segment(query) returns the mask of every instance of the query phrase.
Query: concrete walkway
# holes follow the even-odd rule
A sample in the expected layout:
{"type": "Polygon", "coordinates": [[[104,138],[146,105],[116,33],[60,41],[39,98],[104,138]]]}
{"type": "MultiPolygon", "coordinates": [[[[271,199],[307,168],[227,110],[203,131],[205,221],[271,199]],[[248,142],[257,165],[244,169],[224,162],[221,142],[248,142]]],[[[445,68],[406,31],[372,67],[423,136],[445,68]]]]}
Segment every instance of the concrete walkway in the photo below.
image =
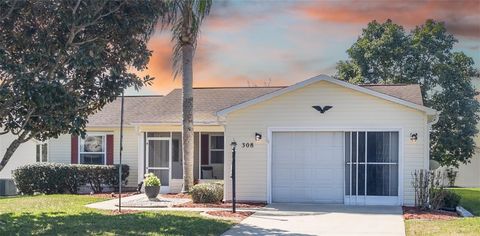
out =
{"type": "MultiPolygon", "coordinates": [[[[149,211],[186,211],[205,212],[210,211],[231,210],[231,208],[195,208],[177,207],[173,207],[173,205],[185,202],[185,199],[166,198],[158,197],[160,201],[169,201],[164,204],[155,204],[151,206],[145,203],[144,199],[146,198],[144,194],[139,194],[122,198],[122,209],[126,210],[149,211]],[[132,202],[137,202],[142,203],[141,205],[135,204],[132,202]]],[[[111,199],[86,205],[86,207],[91,208],[103,210],[118,210],[118,199],[111,199]]],[[[261,208],[239,208],[238,211],[256,211],[261,208]]]]}
{"type": "Polygon", "coordinates": [[[401,207],[381,206],[356,206],[334,205],[326,205],[320,204],[316,205],[304,204],[272,204],[260,210],[222,235],[386,235],[405,236],[405,230],[401,207]]]}

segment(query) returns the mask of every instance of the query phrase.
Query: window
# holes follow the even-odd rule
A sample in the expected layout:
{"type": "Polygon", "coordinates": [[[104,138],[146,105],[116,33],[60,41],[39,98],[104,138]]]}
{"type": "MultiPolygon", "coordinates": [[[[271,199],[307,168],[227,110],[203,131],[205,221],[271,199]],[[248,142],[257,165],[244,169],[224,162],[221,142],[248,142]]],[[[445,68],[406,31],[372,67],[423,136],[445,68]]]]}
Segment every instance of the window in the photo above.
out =
{"type": "Polygon", "coordinates": [[[38,143],[40,144],[36,144],[36,162],[47,162],[48,158],[48,148],[47,143],[38,143]]]}
{"type": "Polygon", "coordinates": [[[84,139],[80,139],[79,156],[80,154],[79,163],[82,164],[93,164],[102,165],[106,163],[106,140],[105,135],[88,135],[84,139]]]}
{"type": "Polygon", "coordinates": [[[210,164],[223,164],[224,162],[224,136],[210,136],[210,164]]]}

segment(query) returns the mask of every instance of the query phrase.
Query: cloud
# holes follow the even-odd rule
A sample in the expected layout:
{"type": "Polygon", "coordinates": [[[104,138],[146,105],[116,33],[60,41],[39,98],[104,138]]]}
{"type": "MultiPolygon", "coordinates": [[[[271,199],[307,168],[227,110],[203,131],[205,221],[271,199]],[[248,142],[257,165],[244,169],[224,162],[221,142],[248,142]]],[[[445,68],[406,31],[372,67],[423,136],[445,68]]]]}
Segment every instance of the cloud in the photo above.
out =
{"type": "Polygon", "coordinates": [[[320,1],[312,3],[298,5],[295,10],[306,17],[318,21],[348,24],[365,24],[373,20],[384,21],[391,18],[394,22],[410,27],[424,23],[425,19],[432,19],[445,22],[447,28],[450,32],[459,36],[467,37],[480,38],[480,1],[476,0],[440,1],[435,0],[419,1],[371,1],[320,1]]]}

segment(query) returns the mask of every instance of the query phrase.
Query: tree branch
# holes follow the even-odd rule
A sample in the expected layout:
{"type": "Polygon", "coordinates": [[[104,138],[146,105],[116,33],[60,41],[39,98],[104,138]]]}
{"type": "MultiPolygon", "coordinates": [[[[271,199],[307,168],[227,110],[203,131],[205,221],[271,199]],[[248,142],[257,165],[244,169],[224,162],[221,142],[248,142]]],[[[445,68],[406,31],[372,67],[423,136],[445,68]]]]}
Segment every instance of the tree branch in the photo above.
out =
{"type": "Polygon", "coordinates": [[[0,19],[1,20],[5,19],[9,17],[10,17],[10,16],[15,8],[15,6],[17,2],[17,0],[14,0],[14,1],[11,6],[9,10],[6,14],[5,16],[1,16],[0,19]]]}

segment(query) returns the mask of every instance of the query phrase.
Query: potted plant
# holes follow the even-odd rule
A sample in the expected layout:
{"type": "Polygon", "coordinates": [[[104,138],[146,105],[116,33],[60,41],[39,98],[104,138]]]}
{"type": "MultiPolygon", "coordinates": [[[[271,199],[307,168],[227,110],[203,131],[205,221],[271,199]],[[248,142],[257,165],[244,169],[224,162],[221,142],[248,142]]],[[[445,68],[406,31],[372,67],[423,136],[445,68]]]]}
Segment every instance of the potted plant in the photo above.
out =
{"type": "Polygon", "coordinates": [[[144,183],[145,185],[145,192],[146,196],[150,199],[156,199],[157,195],[159,194],[160,188],[161,183],[159,178],[152,173],[149,173],[145,175],[144,183]]]}

